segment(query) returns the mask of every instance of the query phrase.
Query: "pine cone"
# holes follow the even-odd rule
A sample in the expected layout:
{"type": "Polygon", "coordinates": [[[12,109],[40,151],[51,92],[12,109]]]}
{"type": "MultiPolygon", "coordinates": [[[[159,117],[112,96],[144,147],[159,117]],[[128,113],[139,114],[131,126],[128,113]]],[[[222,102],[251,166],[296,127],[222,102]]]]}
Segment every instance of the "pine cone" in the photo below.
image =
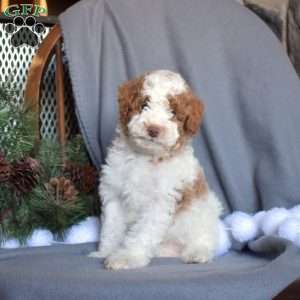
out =
{"type": "Polygon", "coordinates": [[[40,174],[40,169],[39,162],[34,159],[30,157],[15,162],[12,167],[12,171],[9,179],[9,183],[13,189],[17,192],[22,194],[26,194],[32,191],[35,186],[37,185],[40,174]]]}
{"type": "Polygon", "coordinates": [[[89,165],[79,165],[71,163],[69,163],[64,167],[64,172],[65,176],[69,178],[80,192],[89,193],[93,191],[97,188],[98,182],[98,173],[97,169],[93,166],[89,165]]]}
{"type": "Polygon", "coordinates": [[[11,175],[12,168],[10,164],[5,160],[5,158],[4,154],[0,152],[0,183],[3,183],[8,181],[11,175]]]}
{"type": "Polygon", "coordinates": [[[40,175],[41,169],[40,163],[39,161],[28,156],[28,157],[25,158],[24,161],[25,162],[30,166],[34,174],[39,175],[40,175]]]}
{"type": "Polygon", "coordinates": [[[75,201],[78,194],[78,192],[72,182],[64,177],[55,177],[50,179],[49,183],[45,185],[48,192],[53,196],[56,201],[75,201]]]}

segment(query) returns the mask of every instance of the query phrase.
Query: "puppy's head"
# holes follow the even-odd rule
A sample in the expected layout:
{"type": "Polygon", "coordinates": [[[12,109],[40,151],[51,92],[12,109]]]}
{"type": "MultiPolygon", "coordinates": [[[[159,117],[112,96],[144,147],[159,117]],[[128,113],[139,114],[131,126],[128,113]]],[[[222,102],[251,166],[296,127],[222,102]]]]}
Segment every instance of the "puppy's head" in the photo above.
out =
{"type": "Polygon", "coordinates": [[[204,108],[202,102],[193,93],[185,81],[179,74],[165,70],[157,70],[146,74],[127,82],[120,87],[118,96],[119,104],[120,121],[123,132],[134,145],[140,150],[151,155],[162,155],[179,148],[192,136],[196,133],[200,125],[202,119],[204,108]]]}

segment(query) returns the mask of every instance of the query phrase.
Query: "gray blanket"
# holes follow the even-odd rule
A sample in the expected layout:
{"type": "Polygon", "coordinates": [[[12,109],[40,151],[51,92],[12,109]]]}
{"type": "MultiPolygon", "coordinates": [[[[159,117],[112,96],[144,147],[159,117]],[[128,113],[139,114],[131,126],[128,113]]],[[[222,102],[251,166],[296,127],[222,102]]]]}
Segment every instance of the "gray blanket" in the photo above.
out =
{"type": "MultiPolygon", "coordinates": [[[[237,210],[252,212],[277,206],[290,207],[300,202],[300,135],[299,131],[300,107],[300,86],[297,76],[277,40],[261,21],[246,9],[230,0],[87,0],[79,3],[64,13],[60,18],[76,101],[76,109],[81,128],[92,159],[99,168],[103,160],[114,133],[117,117],[116,91],[120,83],[148,70],[165,68],[180,72],[206,104],[205,122],[194,142],[196,153],[205,169],[210,184],[223,201],[226,211],[237,210]]],[[[300,275],[300,250],[283,240],[270,237],[250,244],[243,252],[232,252],[208,265],[185,265],[174,259],[155,259],[151,266],[138,270],[131,271],[111,272],[103,270],[98,260],[86,257],[92,245],[51,247],[46,249],[24,249],[0,252],[0,299],[28,299],[32,300],[51,299],[174,299],[269,299],[300,275]]]]}
{"type": "Polygon", "coordinates": [[[87,244],[72,246],[56,246],[32,249],[0,250],[0,300],[7,300],[136,300],[242,300],[246,299],[259,300],[269,300],[295,278],[299,271],[299,263],[295,262],[295,257],[299,256],[299,249],[286,241],[270,238],[252,243],[250,248],[257,253],[246,251],[242,255],[237,252],[233,252],[208,264],[197,265],[185,264],[178,259],[172,258],[155,258],[149,267],[138,270],[122,271],[116,272],[104,270],[101,260],[87,257],[89,252],[95,250],[95,244],[87,244]]]}
{"type": "Polygon", "coordinates": [[[117,88],[124,81],[148,70],[165,68],[180,72],[206,104],[204,126],[194,142],[196,153],[206,171],[210,184],[222,199],[227,210],[240,210],[251,212],[276,206],[289,207],[300,202],[300,133],[298,129],[300,114],[300,84],[295,71],[274,35],[256,16],[233,0],[87,0],[79,3],[63,14],[60,19],[68,58],[81,128],[93,160],[98,167],[104,160],[107,148],[113,138],[117,117],[117,88]]]}

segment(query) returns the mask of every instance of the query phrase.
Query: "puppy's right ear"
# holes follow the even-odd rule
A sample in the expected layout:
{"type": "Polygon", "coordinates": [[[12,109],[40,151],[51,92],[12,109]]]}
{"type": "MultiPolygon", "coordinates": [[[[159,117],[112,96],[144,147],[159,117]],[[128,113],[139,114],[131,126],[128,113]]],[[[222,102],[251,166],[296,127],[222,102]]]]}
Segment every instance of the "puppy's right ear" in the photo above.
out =
{"type": "Polygon", "coordinates": [[[118,92],[119,114],[120,121],[123,128],[126,129],[129,122],[134,115],[139,113],[142,100],[141,90],[143,85],[143,81],[140,77],[126,82],[119,87],[118,92]]]}

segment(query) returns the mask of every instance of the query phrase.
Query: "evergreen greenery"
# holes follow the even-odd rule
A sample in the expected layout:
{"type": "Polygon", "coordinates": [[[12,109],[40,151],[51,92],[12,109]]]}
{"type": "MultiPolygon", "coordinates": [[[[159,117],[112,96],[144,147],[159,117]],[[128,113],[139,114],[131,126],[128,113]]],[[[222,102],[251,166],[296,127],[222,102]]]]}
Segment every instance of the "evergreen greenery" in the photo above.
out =
{"type": "MultiPolygon", "coordinates": [[[[58,238],[63,238],[65,230],[84,219],[88,216],[98,214],[99,212],[98,200],[95,192],[87,194],[78,190],[72,199],[55,197],[55,194],[49,192],[48,183],[54,178],[62,178],[64,174],[61,151],[60,145],[56,141],[48,140],[41,140],[36,154],[34,158],[39,164],[41,170],[38,183],[32,191],[27,194],[23,195],[15,191],[12,186],[0,180],[0,244],[9,239],[15,238],[24,244],[35,228],[36,229],[41,228],[50,230],[58,238]]],[[[34,124],[36,116],[31,112],[24,110],[22,106],[16,104],[15,94],[2,85],[0,85],[0,151],[5,155],[5,160],[13,165],[17,161],[29,156],[33,151],[35,139],[34,124]]],[[[71,139],[65,146],[65,153],[66,161],[75,162],[84,166],[90,163],[82,138],[78,135],[71,139]]]]}
{"type": "Polygon", "coordinates": [[[15,160],[20,158],[24,156],[30,152],[34,143],[35,137],[34,127],[35,121],[35,115],[31,112],[25,112],[22,104],[18,104],[17,97],[17,93],[14,91],[10,91],[3,83],[0,87],[0,138],[1,152],[3,152],[8,160],[15,160]]]}

